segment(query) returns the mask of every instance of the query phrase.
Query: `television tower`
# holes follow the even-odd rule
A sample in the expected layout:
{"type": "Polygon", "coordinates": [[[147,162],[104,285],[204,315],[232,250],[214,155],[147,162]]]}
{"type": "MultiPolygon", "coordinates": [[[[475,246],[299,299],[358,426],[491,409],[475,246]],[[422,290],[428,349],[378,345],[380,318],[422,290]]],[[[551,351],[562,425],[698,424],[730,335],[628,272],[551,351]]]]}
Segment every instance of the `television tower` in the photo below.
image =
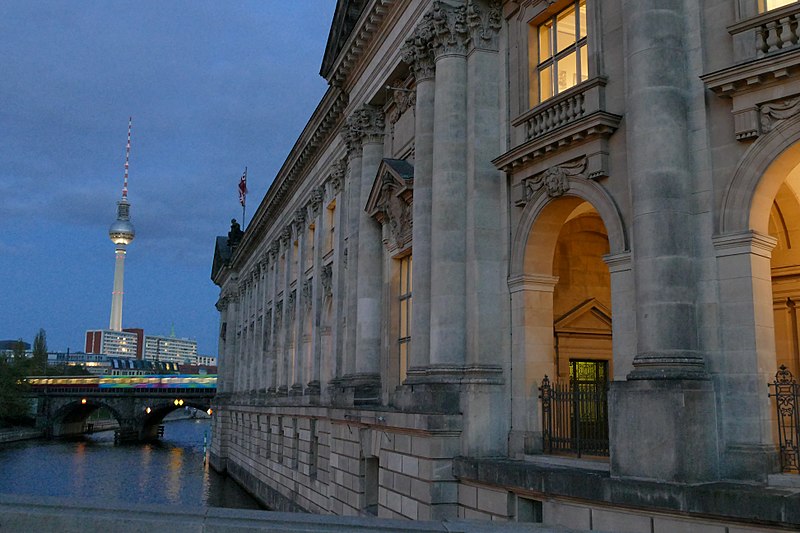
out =
{"type": "Polygon", "coordinates": [[[109,237],[115,245],[115,269],[109,330],[122,331],[122,313],[123,293],[124,263],[126,252],[126,246],[134,239],[135,233],[134,228],[130,220],[130,205],[127,201],[129,157],[130,153],[132,118],[129,119],[122,193],[121,199],[117,203],[117,220],[109,227],[109,237]]]}

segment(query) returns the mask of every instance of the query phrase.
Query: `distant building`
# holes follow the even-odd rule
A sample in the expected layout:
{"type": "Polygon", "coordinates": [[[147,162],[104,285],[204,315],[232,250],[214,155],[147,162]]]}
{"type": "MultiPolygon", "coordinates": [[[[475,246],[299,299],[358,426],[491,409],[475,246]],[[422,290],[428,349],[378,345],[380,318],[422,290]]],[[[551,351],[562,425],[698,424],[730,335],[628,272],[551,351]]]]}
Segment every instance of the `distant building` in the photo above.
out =
{"type": "Polygon", "coordinates": [[[86,332],[85,343],[85,354],[102,354],[110,356],[139,358],[141,353],[139,347],[140,330],[115,331],[105,329],[101,330],[90,330],[86,332]]]}
{"type": "Polygon", "coordinates": [[[197,355],[197,365],[202,366],[217,366],[217,357],[208,355],[197,355]]]}
{"type": "Polygon", "coordinates": [[[183,364],[195,364],[197,360],[197,341],[185,338],[179,338],[171,336],[144,335],[144,360],[169,362],[183,364]]]}
{"type": "Polygon", "coordinates": [[[18,340],[0,340],[0,358],[5,358],[9,357],[13,354],[14,350],[18,343],[22,342],[23,347],[25,352],[30,352],[31,348],[30,344],[26,342],[18,340]]]}
{"type": "Polygon", "coordinates": [[[83,366],[90,374],[100,375],[105,374],[110,366],[109,358],[105,355],[101,354],[89,354],[81,352],[74,353],[66,352],[48,352],[48,366],[58,366],[62,365],[69,366],[83,366]]]}

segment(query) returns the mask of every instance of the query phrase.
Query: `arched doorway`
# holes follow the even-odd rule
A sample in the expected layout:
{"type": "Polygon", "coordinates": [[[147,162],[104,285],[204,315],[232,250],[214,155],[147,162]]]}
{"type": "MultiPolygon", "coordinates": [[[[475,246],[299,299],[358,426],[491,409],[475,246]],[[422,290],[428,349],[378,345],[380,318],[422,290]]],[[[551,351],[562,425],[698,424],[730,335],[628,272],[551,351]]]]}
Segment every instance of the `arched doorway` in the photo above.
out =
{"type": "MultiPolygon", "coordinates": [[[[530,199],[518,225],[512,252],[512,273],[508,281],[512,299],[512,427],[509,452],[514,453],[564,452],[576,454],[604,455],[608,453],[607,384],[620,371],[624,377],[630,365],[628,359],[616,357],[618,328],[612,318],[617,307],[616,294],[623,295],[632,283],[622,223],[615,206],[605,191],[597,184],[581,178],[571,180],[568,194],[553,199],[544,194],[530,199]]],[[[621,346],[631,343],[623,334],[621,346]]],[[[632,313],[623,313],[623,319],[632,319],[632,313]]]]}
{"type": "Polygon", "coordinates": [[[779,364],[800,370],[797,320],[795,305],[800,298],[800,136],[800,116],[782,122],[769,133],[761,136],[748,150],[740,162],[722,201],[718,235],[714,237],[719,278],[721,355],[711,366],[720,391],[720,409],[726,470],[729,477],[763,480],[780,467],[776,447],[779,442],[776,410],[767,393],[767,384],[774,381],[779,364]]]}

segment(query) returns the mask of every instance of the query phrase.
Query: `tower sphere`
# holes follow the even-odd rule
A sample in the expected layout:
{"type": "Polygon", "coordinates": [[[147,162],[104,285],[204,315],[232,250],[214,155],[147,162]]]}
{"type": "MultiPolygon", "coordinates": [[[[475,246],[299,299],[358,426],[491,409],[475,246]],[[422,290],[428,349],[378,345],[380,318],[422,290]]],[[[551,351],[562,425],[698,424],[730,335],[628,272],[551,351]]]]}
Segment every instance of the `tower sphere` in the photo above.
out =
{"type": "Polygon", "coordinates": [[[114,244],[129,244],[134,239],[135,233],[134,228],[131,222],[127,220],[119,220],[119,219],[112,223],[109,229],[109,236],[114,244]]]}

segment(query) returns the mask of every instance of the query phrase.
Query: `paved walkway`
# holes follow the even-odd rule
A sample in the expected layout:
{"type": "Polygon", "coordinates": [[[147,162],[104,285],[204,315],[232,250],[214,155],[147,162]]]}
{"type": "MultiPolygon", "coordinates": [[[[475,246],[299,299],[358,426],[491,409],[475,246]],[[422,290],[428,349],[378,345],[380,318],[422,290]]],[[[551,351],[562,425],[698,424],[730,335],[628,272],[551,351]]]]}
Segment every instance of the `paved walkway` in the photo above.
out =
{"type": "Polygon", "coordinates": [[[547,533],[575,533],[575,530],[543,526],[539,524],[505,523],[462,521],[417,522],[361,517],[346,517],[217,508],[195,508],[86,502],[61,499],[10,495],[0,495],[0,533],[27,533],[33,531],[56,531],[60,533],[83,533],[89,531],[102,531],[106,533],[152,533],[156,531],[168,531],[172,533],[251,533],[256,530],[262,532],[382,533],[520,533],[524,532],[547,533]]]}
{"type": "Polygon", "coordinates": [[[33,428],[23,427],[17,427],[11,428],[0,429],[0,443],[11,442],[23,440],[27,440],[41,437],[43,434],[42,430],[33,428]]]}

